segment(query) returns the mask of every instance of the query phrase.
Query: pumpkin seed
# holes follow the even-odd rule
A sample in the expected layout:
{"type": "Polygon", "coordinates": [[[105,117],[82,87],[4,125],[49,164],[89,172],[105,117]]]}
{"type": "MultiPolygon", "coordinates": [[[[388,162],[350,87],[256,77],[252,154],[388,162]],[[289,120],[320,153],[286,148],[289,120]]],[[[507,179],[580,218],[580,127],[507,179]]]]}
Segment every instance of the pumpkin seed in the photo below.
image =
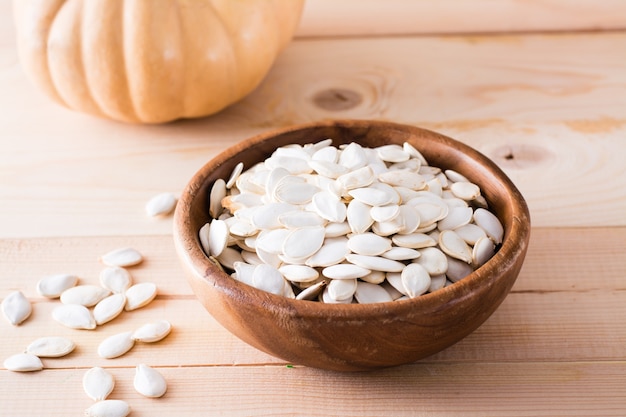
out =
{"type": "Polygon", "coordinates": [[[451,230],[443,230],[439,235],[439,246],[444,253],[452,257],[468,263],[472,263],[472,251],[465,241],[456,233],[451,230]]]}
{"type": "Polygon", "coordinates": [[[345,222],[334,222],[328,223],[325,227],[325,238],[340,237],[346,235],[351,232],[351,227],[349,223],[344,221],[345,222]]]}
{"type": "Polygon", "coordinates": [[[201,227],[199,231],[199,238],[201,246],[205,254],[208,256],[210,255],[209,240],[210,223],[207,223],[201,227]]]}
{"type": "Polygon", "coordinates": [[[229,269],[233,269],[234,262],[243,261],[243,256],[242,258],[241,252],[230,247],[226,247],[217,259],[221,265],[229,269]]]}
{"type": "Polygon", "coordinates": [[[255,267],[252,276],[252,281],[255,287],[262,290],[279,295],[283,294],[285,281],[283,276],[277,268],[267,264],[261,264],[256,266],[255,267]]]}
{"type": "Polygon", "coordinates": [[[399,261],[416,259],[420,256],[420,252],[414,249],[404,247],[394,246],[389,250],[385,252],[381,255],[385,258],[394,260],[399,261]]]}
{"type": "Polygon", "coordinates": [[[330,142],[326,145],[321,147],[318,147],[316,151],[311,155],[311,160],[316,161],[324,161],[333,163],[337,161],[339,153],[336,147],[330,146],[328,145],[332,144],[332,139],[329,139],[330,142]]]}
{"type": "Polygon", "coordinates": [[[404,296],[408,295],[404,286],[402,279],[401,272],[387,272],[386,275],[386,282],[393,288],[398,292],[404,296]]]}
{"type": "Polygon", "coordinates": [[[177,197],[171,193],[167,192],[158,194],[149,199],[145,207],[146,214],[151,217],[162,216],[166,215],[172,212],[176,205],[177,201],[177,197]]]}
{"type": "Polygon", "coordinates": [[[395,203],[396,198],[394,198],[394,195],[389,193],[384,190],[378,189],[371,186],[370,187],[360,188],[355,189],[348,191],[348,194],[355,199],[367,205],[372,206],[381,206],[395,203]]]}
{"type": "Polygon", "coordinates": [[[400,206],[396,204],[390,204],[388,205],[371,207],[369,214],[374,221],[381,222],[385,222],[393,220],[400,212],[400,206]]]}
{"type": "Polygon", "coordinates": [[[431,279],[429,274],[423,266],[416,263],[411,263],[404,268],[401,273],[401,279],[407,295],[411,298],[414,298],[427,292],[431,284],[431,279]]]}
{"type": "Polygon", "coordinates": [[[492,239],[495,244],[500,244],[502,241],[504,233],[503,227],[498,218],[494,214],[487,210],[482,208],[478,208],[473,214],[473,218],[475,223],[484,230],[488,237],[492,239]]]}
{"type": "Polygon", "coordinates": [[[125,401],[119,400],[105,400],[97,402],[85,410],[85,417],[125,417],[129,415],[131,410],[129,405],[125,401]]]}
{"type": "Polygon", "coordinates": [[[123,355],[129,351],[135,345],[135,340],[133,337],[133,331],[128,331],[120,333],[105,338],[99,345],[97,349],[97,352],[100,357],[107,359],[112,359],[123,355]]]}
{"type": "Polygon", "coordinates": [[[322,275],[326,276],[326,277],[338,280],[349,279],[353,279],[363,277],[369,274],[371,270],[352,264],[343,263],[345,264],[338,264],[326,267],[322,270],[322,275]]]}
{"type": "Polygon", "coordinates": [[[347,244],[348,248],[353,252],[358,254],[375,256],[380,255],[391,249],[391,240],[387,238],[380,236],[370,232],[366,232],[368,233],[356,234],[349,238],[347,244]]]}
{"type": "Polygon", "coordinates": [[[370,256],[354,254],[349,254],[346,256],[346,260],[351,263],[371,270],[395,272],[400,272],[405,266],[402,262],[397,261],[376,256],[370,256]]]}
{"type": "Polygon", "coordinates": [[[379,285],[373,284],[368,282],[358,281],[354,296],[358,302],[362,304],[371,303],[375,303],[393,301],[393,300],[389,294],[384,288],[379,285]]]}
{"type": "Polygon", "coordinates": [[[105,267],[100,273],[99,277],[100,285],[111,292],[116,293],[124,293],[132,284],[132,278],[129,272],[125,268],[119,267],[105,267]]]}
{"type": "Polygon", "coordinates": [[[215,219],[221,214],[223,208],[221,203],[222,199],[226,196],[226,184],[224,180],[220,178],[215,181],[211,189],[209,196],[209,213],[212,218],[215,219]]]}
{"type": "Polygon", "coordinates": [[[137,392],[149,398],[155,398],[162,397],[167,390],[167,384],[165,378],[156,369],[144,364],[140,364],[136,366],[136,370],[133,382],[134,387],[137,392]]]}
{"type": "Polygon", "coordinates": [[[375,149],[379,158],[384,161],[394,163],[403,162],[409,160],[410,154],[405,151],[400,145],[390,144],[392,145],[386,145],[380,146],[375,149]]]}
{"type": "Polygon", "coordinates": [[[256,264],[251,264],[244,262],[234,262],[234,278],[241,282],[254,287],[253,275],[256,264]]]}
{"type": "Polygon", "coordinates": [[[434,247],[429,247],[420,249],[421,256],[414,261],[424,267],[430,275],[436,275],[445,274],[447,270],[448,266],[447,258],[445,254],[439,249],[434,247]]]}
{"type": "Polygon", "coordinates": [[[228,180],[226,181],[225,186],[227,189],[231,189],[235,184],[237,179],[242,172],[245,165],[241,162],[239,162],[235,167],[232,172],[228,180]]]}
{"type": "Polygon", "coordinates": [[[54,320],[67,327],[75,329],[82,329],[91,330],[96,328],[96,323],[91,311],[84,306],[79,304],[64,304],[52,310],[52,316],[54,320]]]}
{"type": "Polygon", "coordinates": [[[79,286],[72,287],[66,290],[61,294],[60,301],[64,304],[78,304],[87,307],[92,307],[111,293],[108,289],[94,285],[77,285],[79,286]]]}
{"type": "Polygon", "coordinates": [[[473,272],[473,269],[471,265],[463,261],[450,257],[447,258],[448,268],[446,274],[447,278],[452,282],[456,282],[464,278],[473,272]]]}
{"type": "Polygon", "coordinates": [[[295,299],[302,300],[315,300],[326,287],[329,281],[326,280],[322,280],[306,288],[297,295],[295,299]]]}
{"type": "Polygon", "coordinates": [[[332,279],[328,284],[328,295],[333,299],[337,301],[340,300],[352,299],[357,287],[357,279],[332,279]]]}
{"type": "Polygon", "coordinates": [[[260,232],[254,244],[256,248],[273,254],[279,254],[283,253],[283,246],[288,236],[290,235],[291,231],[287,229],[274,229],[272,230],[267,230],[260,232]]]}
{"type": "Polygon", "coordinates": [[[319,272],[315,269],[311,267],[304,265],[283,265],[278,269],[281,274],[287,279],[292,282],[308,282],[315,281],[319,276],[319,272]]]}
{"type": "Polygon", "coordinates": [[[348,239],[342,236],[334,238],[325,238],[325,239],[320,249],[312,256],[305,261],[305,265],[312,267],[325,267],[340,263],[344,260],[349,251],[347,244],[348,239]]]}
{"type": "Polygon", "coordinates": [[[355,199],[350,201],[347,207],[346,215],[349,226],[352,233],[365,233],[370,228],[374,221],[374,220],[371,216],[371,207],[368,205],[358,200],[355,199]]]}
{"type": "Polygon", "coordinates": [[[272,195],[280,202],[297,205],[305,204],[311,201],[313,195],[319,191],[318,187],[311,184],[285,181],[286,176],[276,187],[272,195]]]}
{"type": "Polygon", "coordinates": [[[327,178],[336,179],[341,176],[350,172],[348,168],[339,164],[333,162],[321,160],[312,160],[307,163],[317,173],[322,176],[327,178]]]}
{"type": "Polygon", "coordinates": [[[435,246],[438,242],[428,235],[423,233],[410,233],[412,234],[397,235],[392,237],[392,242],[396,245],[400,247],[416,249],[435,246]]]}
{"type": "Polygon", "coordinates": [[[460,181],[461,182],[456,182],[451,185],[450,189],[455,196],[461,199],[468,201],[473,200],[480,195],[480,188],[476,185],[470,182],[460,181]]]}
{"type": "Polygon", "coordinates": [[[343,148],[339,156],[339,164],[344,166],[350,170],[354,170],[363,167],[368,164],[368,159],[366,154],[362,146],[355,142],[352,142],[343,148]]]}
{"type": "Polygon", "coordinates": [[[479,239],[474,246],[471,256],[471,261],[477,267],[482,265],[488,260],[492,257],[495,251],[495,246],[492,240],[489,238],[484,237],[479,239]]]}
{"type": "Polygon", "coordinates": [[[375,177],[373,172],[370,166],[365,166],[358,169],[354,170],[342,175],[337,178],[337,182],[343,189],[348,190],[365,187],[369,185],[374,181],[375,177]]]}
{"type": "Polygon", "coordinates": [[[125,267],[137,265],[143,261],[143,256],[135,249],[128,247],[113,250],[107,253],[100,258],[101,262],[108,266],[114,266],[125,267]]]}
{"type": "Polygon", "coordinates": [[[419,190],[423,189],[425,185],[425,181],[423,176],[415,172],[408,170],[395,170],[391,171],[388,171],[379,175],[378,180],[389,185],[404,187],[414,190],[419,190]]]}
{"type": "Polygon", "coordinates": [[[131,311],[145,306],[151,302],[157,296],[157,288],[156,284],[148,282],[139,283],[132,286],[125,292],[126,302],[124,309],[127,311],[131,311]]]}
{"type": "Polygon", "coordinates": [[[317,252],[322,246],[324,242],[325,230],[323,227],[313,227],[309,228],[303,228],[290,231],[283,243],[282,253],[291,258],[308,258],[317,252]]]}
{"type": "Polygon", "coordinates": [[[468,207],[451,207],[449,210],[448,215],[437,223],[437,227],[440,231],[447,230],[453,230],[459,227],[463,226],[467,224],[471,221],[473,213],[472,209],[468,207]]]}
{"type": "Polygon", "coordinates": [[[348,298],[343,300],[337,300],[333,299],[330,295],[327,286],[323,291],[321,295],[321,301],[328,304],[351,304],[353,301],[353,297],[348,298]]]}
{"type": "Polygon", "coordinates": [[[335,195],[328,191],[322,191],[315,194],[312,198],[312,204],[314,209],[319,216],[331,222],[342,222],[346,219],[347,209],[343,202],[335,195]]]}
{"type": "Polygon", "coordinates": [[[165,338],[171,331],[172,325],[166,320],[161,320],[159,321],[145,324],[137,329],[132,333],[132,339],[136,341],[147,343],[151,343],[159,341],[165,338]]]}
{"type": "Polygon", "coordinates": [[[278,221],[283,227],[291,229],[306,227],[325,226],[327,223],[327,221],[315,213],[313,212],[302,211],[298,210],[299,211],[290,211],[282,214],[278,216],[278,221]]]}
{"type": "Polygon", "coordinates": [[[19,353],[9,357],[4,360],[3,365],[7,370],[17,372],[27,372],[38,371],[43,369],[43,365],[39,357],[29,353],[19,353]]]}
{"type": "Polygon", "coordinates": [[[96,304],[93,310],[93,315],[97,325],[102,325],[112,320],[116,317],[123,311],[126,304],[126,296],[120,293],[116,293],[105,298],[96,304]]]}
{"type": "Polygon", "coordinates": [[[208,239],[209,252],[211,256],[218,257],[222,252],[227,245],[228,241],[229,234],[228,227],[226,222],[222,220],[215,219],[211,221],[209,232],[208,239]]]}
{"type": "Polygon", "coordinates": [[[25,352],[40,357],[62,357],[72,352],[75,348],[74,342],[64,337],[42,337],[35,340],[28,345],[25,352]]]}
{"type": "Polygon", "coordinates": [[[459,173],[453,170],[449,169],[448,169],[444,171],[444,172],[448,179],[453,182],[469,182],[469,181],[466,177],[459,173]]]}
{"type": "Polygon", "coordinates": [[[430,276],[430,285],[428,289],[428,292],[433,292],[438,290],[444,287],[446,282],[446,276],[447,275],[444,274],[440,275],[430,276]]]}
{"type": "Polygon", "coordinates": [[[278,219],[281,214],[291,211],[298,210],[298,206],[285,203],[271,203],[255,208],[252,214],[251,223],[258,229],[274,229],[282,227],[282,226],[278,219]]]}
{"type": "Polygon", "coordinates": [[[408,142],[404,142],[403,145],[403,150],[412,158],[414,158],[424,165],[427,165],[427,162],[423,155],[411,144],[408,142]]]}
{"type": "Polygon", "coordinates": [[[36,288],[37,292],[42,296],[48,298],[57,298],[67,289],[76,285],[78,281],[78,277],[71,274],[56,274],[54,275],[47,276],[38,281],[36,288]]]}
{"type": "Polygon", "coordinates": [[[115,380],[112,374],[100,367],[93,367],[86,372],[83,376],[82,382],[83,388],[88,397],[95,401],[103,401],[110,395],[114,388],[115,384],[115,380]]]}
{"type": "Polygon", "coordinates": [[[14,291],[5,297],[0,305],[4,316],[11,324],[17,326],[26,320],[32,314],[32,308],[31,304],[21,291],[14,291]]]}
{"type": "Polygon", "coordinates": [[[454,231],[468,244],[473,245],[481,238],[487,236],[484,230],[475,224],[471,223],[466,225],[465,225],[455,229],[454,231]]]}

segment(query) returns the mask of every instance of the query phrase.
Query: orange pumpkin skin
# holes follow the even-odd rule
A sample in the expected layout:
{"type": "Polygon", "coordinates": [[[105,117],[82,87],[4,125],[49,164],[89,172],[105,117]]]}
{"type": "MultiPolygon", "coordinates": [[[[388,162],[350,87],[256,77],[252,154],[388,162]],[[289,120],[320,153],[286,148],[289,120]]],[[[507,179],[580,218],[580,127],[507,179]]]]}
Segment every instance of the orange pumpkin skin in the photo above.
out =
{"type": "Polygon", "coordinates": [[[181,118],[201,117],[215,113],[244,97],[257,87],[269,70],[278,54],[290,40],[298,24],[304,0],[13,0],[20,61],[29,78],[55,101],[74,110],[122,121],[140,123],[161,123],[181,118]]]}

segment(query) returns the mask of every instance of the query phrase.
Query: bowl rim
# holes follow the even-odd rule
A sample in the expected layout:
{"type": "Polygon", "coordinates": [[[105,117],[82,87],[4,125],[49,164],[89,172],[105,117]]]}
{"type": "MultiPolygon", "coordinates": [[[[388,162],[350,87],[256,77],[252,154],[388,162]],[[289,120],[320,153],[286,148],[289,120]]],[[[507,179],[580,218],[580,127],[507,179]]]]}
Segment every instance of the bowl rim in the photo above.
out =
{"type": "Polygon", "coordinates": [[[274,310],[290,316],[324,318],[332,317],[346,319],[380,319],[381,315],[399,315],[413,311],[418,312],[423,308],[433,310],[436,306],[459,302],[470,296],[480,285],[493,285],[503,271],[513,268],[517,259],[525,254],[530,234],[530,216],[527,204],[521,193],[509,178],[493,161],[477,150],[457,140],[430,130],[411,125],[385,121],[370,120],[334,119],[284,127],[263,132],[229,147],[204,164],[192,177],[182,192],[174,214],[174,237],[179,257],[209,284],[215,290],[231,298],[244,299],[249,303],[274,310]],[[263,291],[236,280],[231,277],[205,255],[198,238],[198,230],[192,230],[191,213],[191,204],[206,184],[214,168],[234,158],[239,152],[280,135],[292,132],[320,127],[333,127],[337,126],[366,128],[371,127],[392,129],[425,136],[470,157],[472,166],[479,167],[481,172],[490,172],[504,189],[507,197],[506,205],[512,209],[510,224],[503,224],[505,231],[503,241],[497,252],[484,264],[462,279],[447,287],[410,299],[364,304],[335,304],[293,299],[263,291]]]}

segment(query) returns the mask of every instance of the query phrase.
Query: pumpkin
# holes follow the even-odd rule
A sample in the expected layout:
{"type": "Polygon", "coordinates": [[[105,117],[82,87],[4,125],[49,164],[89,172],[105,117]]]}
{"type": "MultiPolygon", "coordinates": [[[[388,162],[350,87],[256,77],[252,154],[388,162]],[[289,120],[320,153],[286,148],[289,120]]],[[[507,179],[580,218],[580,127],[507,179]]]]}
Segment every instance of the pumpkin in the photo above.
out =
{"type": "Polygon", "coordinates": [[[28,77],[54,100],[71,109],[126,122],[160,123],[182,118],[200,117],[215,113],[246,96],[263,80],[281,50],[290,40],[298,24],[304,0],[13,0],[20,61],[28,77]]]}

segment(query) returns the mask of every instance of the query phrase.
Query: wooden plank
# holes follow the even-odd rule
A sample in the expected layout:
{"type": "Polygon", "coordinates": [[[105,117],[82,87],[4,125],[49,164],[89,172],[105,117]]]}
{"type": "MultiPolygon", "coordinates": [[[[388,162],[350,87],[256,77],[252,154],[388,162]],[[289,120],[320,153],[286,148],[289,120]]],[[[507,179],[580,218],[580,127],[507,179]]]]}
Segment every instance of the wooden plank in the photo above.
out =
{"type": "MultiPolygon", "coordinates": [[[[89,363],[127,365],[149,356],[151,362],[164,366],[209,364],[213,365],[279,363],[283,362],[252,348],[228,333],[198,303],[185,281],[167,236],[134,238],[130,243],[149,255],[145,264],[130,270],[137,282],[151,281],[157,283],[160,294],[151,305],[136,311],[128,312],[94,331],[79,331],[64,328],[51,320],[51,311],[60,301],[43,299],[35,293],[35,284],[45,271],[45,266],[63,265],[69,269],[58,268],[56,272],[77,271],[85,283],[97,284],[97,273],[101,267],[96,260],[103,247],[117,247],[125,238],[85,238],[10,240],[0,241],[0,253],[6,262],[0,263],[0,294],[7,294],[10,290],[21,289],[34,303],[34,315],[20,327],[13,327],[4,320],[0,320],[0,333],[12,342],[0,344],[0,357],[6,357],[21,350],[38,336],[58,334],[72,338],[81,348],[68,358],[48,361],[50,367],[88,366],[89,363]],[[97,346],[106,336],[136,328],[145,323],[165,318],[173,324],[175,331],[159,345],[139,345],[129,354],[113,361],[101,360],[96,353],[97,346]],[[75,253],[71,259],[67,259],[66,253],[75,253]]],[[[626,248],[626,228],[611,229],[534,229],[526,262],[511,293],[491,318],[474,333],[456,345],[428,359],[433,362],[484,361],[616,360],[626,356],[626,328],[621,324],[626,312],[626,289],[623,278],[626,274],[626,259],[621,255],[626,248]]]]}
{"type": "Polygon", "coordinates": [[[626,225],[626,166],[621,162],[626,152],[626,100],[626,63],[619,53],[626,49],[626,34],[482,37],[422,37],[295,41],[285,50],[263,84],[242,102],[213,117],[158,126],[139,126],[110,122],[74,113],[52,104],[29,85],[17,65],[14,48],[5,44],[0,51],[0,88],[11,101],[0,114],[0,201],[0,233],[5,237],[165,234],[171,230],[171,222],[146,218],[142,209],[148,198],[160,191],[180,192],[195,171],[219,151],[254,134],[271,128],[329,118],[360,118],[383,119],[418,125],[448,134],[480,150],[499,164],[518,186],[529,202],[534,227],[626,225]],[[345,100],[340,91],[352,91],[360,101],[351,108],[339,110],[331,103],[345,100]],[[41,109],[34,124],[31,120],[33,108],[41,109]],[[581,199],[581,189],[594,191],[581,199]]]}
{"type": "Polygon", "coordinates": [[[409,34],[511,32],[593,30],[622,29],[626,28],[626,5],[621,0],[529,0],[525,1],[513,0],[501,0],[497,1],[481,0],[458,1],[454,0],[441,0],[434,2],[427,0],[343,0],[339,2],[331,0],[308,0],[305,5],[299,28],[296,35],[308,37],[388,35],[409,34]]]}
{"type": "MultiPolygon", "coordinates": [[[[261,415],[324,416],[344,415],[349,416],[445,416],[449,415],[515,417],[534,416],[623,416],[626,409],[626,386],[623,379],[626,372],[626,362],[602,363],[549,363],[418,364],[375,372],[355,374],[334,373],[299,367],[290,369],[283,366],[245,367],[178,367],[158,368],[169,382],[168,391],[161,399],[145,399],[132,388],[133,368],[109,368],[118,383],[110,398],[125,400],[132,406],[132,416],[195,416],[199,414],[239,416],[261,415]]],[[[81,379],[85,369],[75,370],[45,370],[36,374],[22,375],[0,370],[0,382],[5,389],[0,391],[0,401],[3,405],[3,412],[14,417],[38,415],[56,416],[79,415],[92,403],[82,391],[81,379]]]]}

